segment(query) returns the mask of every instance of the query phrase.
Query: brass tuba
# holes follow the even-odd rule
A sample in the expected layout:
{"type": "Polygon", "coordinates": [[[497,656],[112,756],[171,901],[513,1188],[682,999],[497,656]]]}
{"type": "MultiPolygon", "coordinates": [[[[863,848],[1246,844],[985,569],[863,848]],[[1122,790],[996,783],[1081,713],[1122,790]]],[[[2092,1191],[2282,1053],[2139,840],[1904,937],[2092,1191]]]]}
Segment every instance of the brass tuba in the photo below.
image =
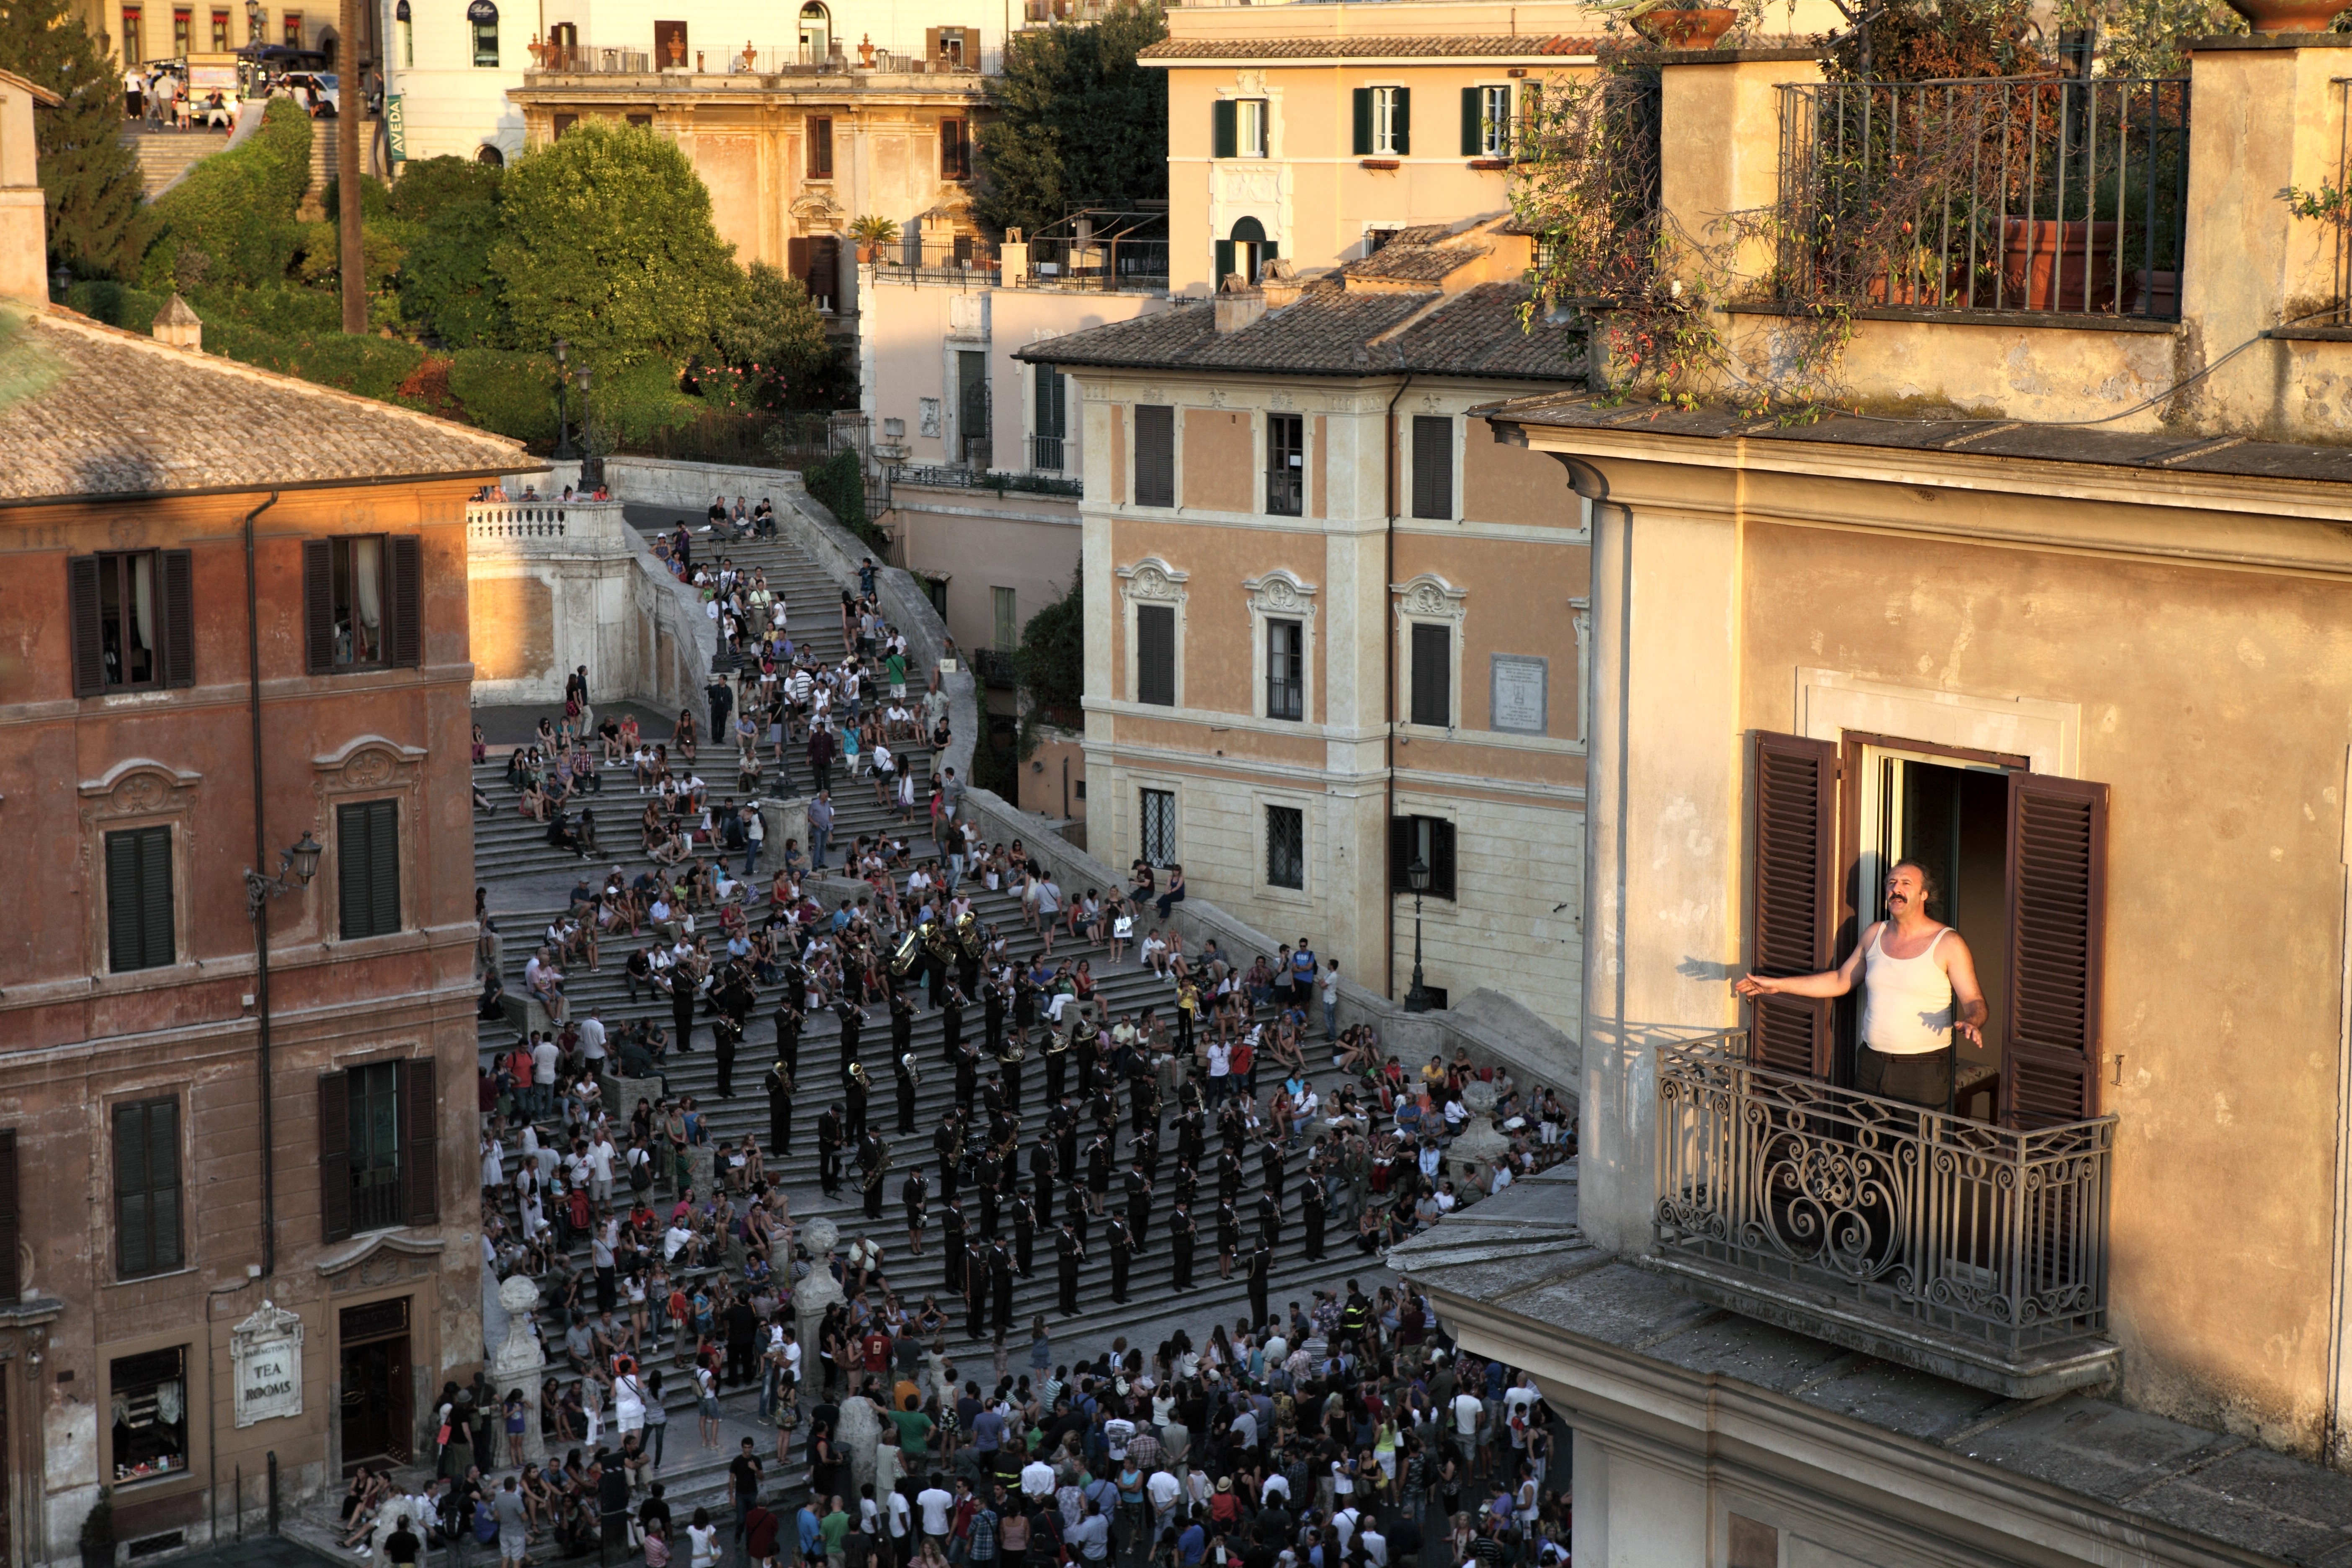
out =
{"type": "Polygon", "coordinates": [[[978,959],[983,952],[986,939],[975,912],[968,910],[955,921],[954,933],[957,943],[963,956],[969,959],[978,959]]]}
{"type": "Polygon", "coordinates": [[[894,978],[904,979],[921,959],[924,944],[922,936],[919,931],[909,930],[901,935],[889,961],[889,971],[894,978]]]}

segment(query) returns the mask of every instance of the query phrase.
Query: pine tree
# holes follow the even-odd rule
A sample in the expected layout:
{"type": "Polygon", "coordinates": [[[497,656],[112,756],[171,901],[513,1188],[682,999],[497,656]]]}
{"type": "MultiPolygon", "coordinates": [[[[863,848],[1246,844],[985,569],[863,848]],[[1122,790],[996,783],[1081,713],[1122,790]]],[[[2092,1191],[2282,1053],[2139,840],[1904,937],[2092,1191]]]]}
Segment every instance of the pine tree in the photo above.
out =
{"type": "Polygon", "coordinates": [[[1167,195],[1167,71],[1139,66],[1137,52],[1166,36],[1165,18],[1158,4],[1115,5],[1102,21],[1086,26],[1057,26],[1014,34],[1008,42],[1003,76],[988,82],[996,118],[979,131],[984,182],[976,205],[984,221],[996,227],[1020,226],[1031,234],[1078,206],[1117,207],[1167,195]]]}
{"type": "Polygon", "coordinates": [[[124,95],[120,72],[67,0],[0,0],[0,66],[60,95],[61,105],[35,109],[38,177],[47,196],[49,254],[86,276],[123,277],[134,269],[140,247],[142,180],[134,151],[122,142],[124,95]]]}

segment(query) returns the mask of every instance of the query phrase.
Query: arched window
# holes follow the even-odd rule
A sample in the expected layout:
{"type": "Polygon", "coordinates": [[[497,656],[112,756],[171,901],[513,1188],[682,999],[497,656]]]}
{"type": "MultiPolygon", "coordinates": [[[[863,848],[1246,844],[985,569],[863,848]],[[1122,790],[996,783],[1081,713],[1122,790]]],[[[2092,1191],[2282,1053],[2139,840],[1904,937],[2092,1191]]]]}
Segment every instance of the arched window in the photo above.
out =
{"type": "Polygon", "coordinates": [[[478,151],[477,157],[478,163],[493,167],[503,167],[504,158],[501,150],[494,144],[484,143],[478,151]]]}
{"type": "Polygon", "coordinates": [[[412,16],[410,0],[398,0],[394,16],[396,40],[400,65],[405,68],[414,66],[412,16]]]}
{"type": "Polygon", "coordinates": [[[1226,276],[1238,274],[1246,284],[1255,285],[1264,264],[1277,258],[1277,247],[1268,239],[1263,225],[1257,217],[1245,216],[1235,222],[1227,239],[1216,241],[1214,287],[1221,288],[1226,276]]]}
{"type": "Polygon", "coordinates": [[[499,11],[494,0],[471,0],[466,10],[472,47],[472,63],[477,68],[497,68],[499,63],[499,11]]]}
{"type": "Polygon", "coordinates": [[[801,7],[799,14],[799,39],[802,63],[821,64],[829,57],[831,47],[830,17],[826,7],[815,0],[810,0],[801,7]]]}

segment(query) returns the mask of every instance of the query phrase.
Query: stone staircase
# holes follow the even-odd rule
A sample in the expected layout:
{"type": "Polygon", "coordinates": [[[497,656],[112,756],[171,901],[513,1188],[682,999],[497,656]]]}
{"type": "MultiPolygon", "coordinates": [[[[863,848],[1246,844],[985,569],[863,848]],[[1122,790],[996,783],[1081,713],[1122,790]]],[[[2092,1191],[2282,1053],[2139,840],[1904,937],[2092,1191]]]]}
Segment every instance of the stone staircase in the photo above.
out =
{"type": "MultiPolygon", "coordinates": [[[[714,1145],[756,1134],[801,1226],[820,1215],[837,1222],[843,1245],[870,1232],[884,1247],[889,1283],[910,1309],[932,1293],[949,1316],[949,1356],[989,1384],[990,1346],[966,1338],[961,1293],[945,1280],[933,1131],[956,1098],[939,1012],[919,1013],[910,1043],[923,1071],[912,1134],[898,1133],[887,1009],[870,1007],[859,1053],[874,1087],[868,1118],[894,1154],[881,1220],[866,1220],[858,1206],[854,1162],[847,1159],[839,1199],[821,1194],[814,1153],[815,1117],[836,1101],[841,1062],[838,1023],[829,1011],[810,1017],[803,1034],[790,1155],[769,1150],[769,1112],[760,1079],[773,1056],[772,1000],[763,995],[735,1065],[732,1098],[718,1096],[709,1019],[698,1016],[691,1052],[666,1061],[668,1093],[695,1099],[714,1145]],[[908,1256],[898,1185],[917,1163],[932,1176],[932,1222],[921,1258],[908,1256]]],[[[1209,1126],[1195,1219],[1202,1237],[1190,1293],[1175,1293],[1165,1226],[1173,1206],[1171,1106],[1162,1114],[1162,1147],[1148,1248],[1133,1260],[1128,1307],[1111,1302],[1101,1220],[1092,1223],[1076,1319],[1060,1318],[1052,1231],[1040,1229],[1031,1275],[1016,1281],[1009,1363],[1024,1369],[1029,1320],[1046,1315],[1063,1363],[1072,1358],[1064,1347],[1177,1309],[1192,1310],[1195,1339],[1244,1310],[1247,1288],[1238,1259],[1231,1280],[1218,1279],[1214,1222],[1216,1131],[1209,1126]]],[[[477,767],[474,780],[498,809],[476,815],[476,870],[502,933],[509,994],[520,994],[521,967],[565,902],[560,891],[529,897],[524,889],[554,889],[569,871],[590,882],[615,863],[632,876],[644,866],[635,821],[643,804],[625,768],[604,770],[603,792],[583,798],[596,812],[603,852],[588,861],[545,845],[543,826],[520,816],[498,759],[477,767]]],[[[694,558],[760,568],[790,605],[790,632],[824,659],[841,658],[840,584],[789,539],[720,542],[692,519],[694,558]]],[[[646,1365],[664,1370],[672,1454],[660,1477],[679,1521],[702,1505],[720,1516],[733,1439],[706,1454],[696,1447],[690,1379],[667,1344],[646,1365]]],[[[1352,1247],[1353,1214],[1332,1213],[1323,1261],[1305,1259],[1297,1200],[1307,1152],[1303,1139],[1289,1152],[1283,1242],[1277,1249],[1271,1292],[1277,1303],[1304,1298],[1307,1288],[1380,1268],[1352,1247]]],[[[643,937],[604,944],[598,973],[567,970],[567,995],[574,1018],[596,1012],[612,1032],[642,1016],[670,1024],[668,1002],[647,994],[630,999],[624,965],[643,937]]],[[[1174,988],[1129,959],[1113,970],[1106,949],[1060,941],[1055,958],[1088,958],[1110,1016],[1174,1006],[1174,988]]],[[[848,780],[835,765],[834,867],[860,836],[901,829],[866,780],[848,780]]],[[[1023,959],[1039,951],[1011,893],[979,891],[974,907],[1023,959]]],[[[1045,1123],[1045,1071],[1034,1048],[1024,1069],[1023,1163],[1045,1123]]],[[[732,745],[703,748],[701,770],[717,801],[733,794],[732,745]]],[[[1254,1233],[1261,1161],[1246,1150],[1240,1199],[1244,1251],[1254,1233]]],[[[520,1031],[505,1021],[478,1026],[483,1064],[514,1045],[520,1031]]],[[[921,807],[903,836],[918,859],[934,849],[921,807]]],[[[761,785],[772,795],[806,791],[806,764],[796,761],[789,791],[769,772],[761,785]]],[[[1129,1124],[1122,1113],[1110,1204],[1116,1209],[1129,1124]]],[[[806,1475],[796,1452],[782,1495],[804,1491],[806,1475]]],[[[983,1022],[976,1001],[965,1013],[964,1037],[978,1043],[983,1022]]],[[[660,514],[632,506],[630,521],[651,533],[660,514]]],[[[745,1392],[724,1401],[748,1418],[756,1396],[745,1392]]],[[[904,758],[924,778],[931,757],[919,747],[904,758]]],[[[592,1282],[584,1243],[574,1248],[572,1265],[592,1282]]],[[[755,884],[781,863],[782,845],[772,845],[755,884]]],[[[965,1186],[964,1208],[977,1237],[979,1207],[965,1186]]],[[[541,1336],[552,1347],[562,1336],[542,1310],[541,1336]]],[[[1050,865],[1055,840],[1028,846],[1050,865]]],[[[1339,1075],[1318,1073],[1327,1097],[1339,1075]]],[[[765,1494],[779,1493],[773,1465],[765,1494]]],[[[624,1123],[634,1104],[614,1108],[624,1123]]]]}
{"type": "Polygon", "coordinates": [[[143,195],[151,201],[195,163],[226,148],[229,132],[222,130],[159,131],[123,131],[121,139],[134,150],[140,165],[143,195]]]}

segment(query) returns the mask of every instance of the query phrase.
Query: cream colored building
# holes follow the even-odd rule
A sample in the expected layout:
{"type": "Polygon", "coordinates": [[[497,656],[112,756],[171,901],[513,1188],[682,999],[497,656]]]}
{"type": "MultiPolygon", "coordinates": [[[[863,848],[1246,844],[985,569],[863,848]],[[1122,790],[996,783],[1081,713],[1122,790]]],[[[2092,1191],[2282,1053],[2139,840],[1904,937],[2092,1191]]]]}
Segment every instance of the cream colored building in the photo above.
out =
{"type": "MultiPolygon", "coordinates": [[[[2342,318],[2331,235],[2292,216],[2274,192],[2342,178],[2344,55],[2328,40],[2254,37],[2195,51],[2176,312],[2117,297],[2086,313],[1864,305],[1840,371],[1857,414],[1805,424],[1545,395],[1485,410],[1502,437],[1559,463],[1592,529],[1580,1175],[1519,1189],[1393,1258],[1430,1289],[1465,1348],[1530,1369],[1574,1434],[1576,1560],[1617,1565],[2322,1563],[2352,1531],[2352,1044],[2346,977],[2352,973],[2352,419],[2335,394],[2352,361],[2342,318]],[[1990,1008],[1985,1048],[1962,1048],[1952,1109],[1927,1110],[1856,1092],[1843,1005],[1736,999],[1736,975],[1824,969],[1852,952],[1895,856],[1926,859],[1943,883],[1935,906],[1974,950],[1990,1008]]],[[[1783,89],[1810,62],[1768,58],[1675,64],[1664,70],[1664,201],[1685,230],[1773,191],[1775,141],[1813,101],[1783,89]]],[[[1787,291],[1716,321],[1744,352],[1790,331],[1787,291]]]]}
{"type": "Polygon", "coordinates": [[[1352,978],[1402,998],[1412,979],[1414,910],[1402,868],[1418,858],[1433,877],[1423,909],[1425,984],[1436,992],[1505,988],[1552,1023],[1572,1022],[1579,1009],[1585,717],[1580,700],[1589,547],[1580,512],[1558,468],[1496,445],[1472,407],[1571,377],[1576,344],[1554,327],[1524,333],[1516,317],[1528,241],[1485,224],[1457,234],[1416,230],[1341,274],[1267,285],[1026,348],[1017,357],[1058,367],[1082,389],[1087,642],[1086,749],[1090,849],[1109,862],[1182,866],[1191,889],[1292,942],[1302,935],[1352,978]]]}

